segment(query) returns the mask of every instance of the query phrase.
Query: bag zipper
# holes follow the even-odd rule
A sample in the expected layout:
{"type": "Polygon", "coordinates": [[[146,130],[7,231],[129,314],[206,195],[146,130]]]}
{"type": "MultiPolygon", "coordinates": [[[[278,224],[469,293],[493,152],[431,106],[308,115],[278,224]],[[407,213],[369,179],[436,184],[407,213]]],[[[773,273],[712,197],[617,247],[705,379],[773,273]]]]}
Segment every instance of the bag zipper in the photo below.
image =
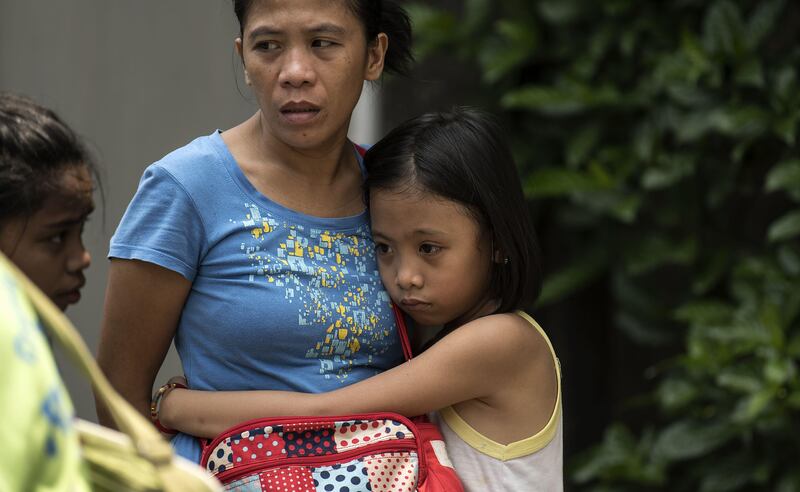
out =
{"type": "MultiPolygon", "coordinates": [[[[203,450],[200,463],[207,469],[207,463],[211,453],[217,446],[231,435],[257,427],[264,427],[272,425],[284,426],[294,424],[342,422],[357,420],[363,421],[380,419],[397,421],[403,423],[414,435],[416,439],[406,439],[408,444],[402,443],[402,440],[389,443],[378,443],[358,449],[332,455],[329,460],[335,463],[341,460],[343,456],[364,454],[365,450],[374,448],[391,447],[395,448],[408,446],[408,449],[416,448],[419,462],[419,484],[423,484],[427,473],[427,465],[422,444],[417,437],[420,433],[416,425],[407,417],[391,412],[374,412],[372,413],[332,416],[306,416],[257,418],[236,425],[224,431],[207,445],[203,445],[203,450]]],[[[305,460],[310,463],[319,460],[314,457],[285,458],[277,457],[274,464],[294,463],[305,460]]],[[[270,460],[256,464],[249,465],[244,469],[232,469],[230,475],[233,476],[234,471],[245,473],[249,470],[269,466],[270,460]]],[[[217,475],[217,479],[228,478],[227,471],[217,475]]],[[[328,459],[320,457],[324,461],[328,461],[328,459]]]]}
{"type": "Polygon", "coordinates": [[[272,467],[293,465],[314,466],[320,466],[342,464],[355,458],[370,454],[377,454],[383,452],[394,452],[404,450],[416,450],[417,446],[413,439],[378,443],[361,448],[333,454],[316,457],[277,457],[257,463],[249,464],[240,468],[234,468],[214,476],[223,484],[227,484],[251,473],[256,470],[266,471],[272,467]]]}

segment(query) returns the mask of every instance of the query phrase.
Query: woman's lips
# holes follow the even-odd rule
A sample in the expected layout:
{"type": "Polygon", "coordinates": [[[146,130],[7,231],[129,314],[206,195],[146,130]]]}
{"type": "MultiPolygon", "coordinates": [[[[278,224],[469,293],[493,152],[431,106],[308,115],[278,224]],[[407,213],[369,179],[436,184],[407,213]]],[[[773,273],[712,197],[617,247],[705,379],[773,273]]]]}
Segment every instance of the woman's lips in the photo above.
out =
{"type": "Polygon", "coordinates": [[[280,109],[280,113],[286,121],[292,124],[306,124],[312,122],[317,117],[320,112],[319,106],[303,101],[301,102],[291,102],[283,105],[280,109]]]}

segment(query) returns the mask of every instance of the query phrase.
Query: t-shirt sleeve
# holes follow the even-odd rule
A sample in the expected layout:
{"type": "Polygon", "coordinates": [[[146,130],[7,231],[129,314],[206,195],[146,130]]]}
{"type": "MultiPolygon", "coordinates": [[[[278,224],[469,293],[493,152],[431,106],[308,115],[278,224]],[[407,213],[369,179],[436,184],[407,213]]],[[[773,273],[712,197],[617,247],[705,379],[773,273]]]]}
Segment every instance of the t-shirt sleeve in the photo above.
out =
{"type": "Polygon", "coordinates": [[[140,182],[138,190],[128,207],[111,241],[109,258],[132,259],[149,262],[179,273],[190,281],[194,280],[206,241],[202,219],[192,197],[176,178],[159,164],[154,164],[147,168],[140,182]]]}

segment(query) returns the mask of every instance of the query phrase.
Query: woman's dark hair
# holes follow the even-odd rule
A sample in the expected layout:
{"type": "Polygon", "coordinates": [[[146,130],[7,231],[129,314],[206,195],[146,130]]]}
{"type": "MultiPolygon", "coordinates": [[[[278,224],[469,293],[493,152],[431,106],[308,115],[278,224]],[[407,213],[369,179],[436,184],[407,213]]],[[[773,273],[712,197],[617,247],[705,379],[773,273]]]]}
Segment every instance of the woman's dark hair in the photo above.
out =
{"type": "MultiPolygon", "coordinates": [[[[389,39],[389,43],[384,63],[386,72],[401,75],[407,75],[414,60],[412,49],[412,30],[410,21],[406,11],[394,0],[344,0],[349,8],[361,22],[365,29],[367,43],[373,42],[379,33],[385,33],[389,39]]],[[[242,37],[248,14],[255,0],[233,0],[234,11],[240,27],[240,35],[242,37]]]]}
{"type": "Polygon", "coordinates": [[[47,194],[58,184],[62,171],[71,166],[86,165],[96,180],[96,167],[88,151],[73,131],[52,111],[22,96],[0,92],[0,226],[9,218],[32,215],[41,207],[47,194]]]}
{"type": "Polygon", "coordinates": [[[367,190],[380,189],[389,191],[417,188],[462,205],[490,236],[493,244],[493,258],[490,290],[499,302],[498,313],[533,305],[541,290],[542,276],[538,244],[513,158],[499,126],[486,114],[475,109],[459,107],[445,112],[429,113],[412,119],[400,125],[367,151],[364,159],[367,175],[365,186],[367,190]]]}

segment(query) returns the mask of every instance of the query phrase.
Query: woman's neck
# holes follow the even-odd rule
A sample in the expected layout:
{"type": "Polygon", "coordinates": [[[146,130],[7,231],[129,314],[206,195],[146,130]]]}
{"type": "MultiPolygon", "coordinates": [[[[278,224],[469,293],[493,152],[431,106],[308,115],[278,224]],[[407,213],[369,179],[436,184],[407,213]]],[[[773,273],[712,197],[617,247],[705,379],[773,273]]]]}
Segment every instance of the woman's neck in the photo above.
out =
{"type": "Polygon", "coordinates": [[[337,217],[357,214],[364,210],[361,186],[362,176],[354,150],[347,140],[346,133],[342,133],[313,148],[300,150],[275,138],[261,122],[260,111],[246,121],[223,134],[223,139],[243,173],[257,190],[272,200],[291,209],[308,214],[325,217],[337,217]]]}

